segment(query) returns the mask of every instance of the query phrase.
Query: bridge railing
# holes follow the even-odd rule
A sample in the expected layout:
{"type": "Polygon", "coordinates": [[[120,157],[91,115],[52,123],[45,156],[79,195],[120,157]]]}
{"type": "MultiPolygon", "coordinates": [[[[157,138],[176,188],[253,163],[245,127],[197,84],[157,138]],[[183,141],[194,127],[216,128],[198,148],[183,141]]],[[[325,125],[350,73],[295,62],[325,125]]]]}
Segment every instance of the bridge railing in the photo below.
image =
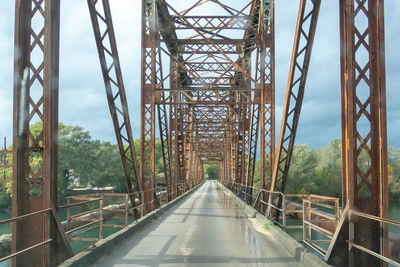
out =
{"type": "MultiPolygon", "coordinates": [[[[153,189],[131,193],[95,193],[83,195],[71,196],[67,197],[67,204],[58,208],[67,210],[66,229],[65,233],[69,242],[91,242],[86,246],[79,249],[74,253],[76,254],[92,245],[98,241],[104,238],[104,228],[125,228],[129,223],[129,218],[134,218],[132,206],[130,202],[130,197],[133,193],[135,197],[135,205],[134,209],[138,211],[141,218],[145,213],[146,207],[153,205],[161,206],[168,203],[169,199],[173,199],[174,192],[167,192],[165,184],[160,186],[156,186],[154,191],[157,197],[150,201],[145,203],[143,201],[143,197],[145,193],[153,192],[153,189]],[[120,217],[124,218],[122,223],[110,219],[120,217]],[[95,238],[92,233],[95,231],[99,231],[95,238]],[[86,236],[91,234],[91,238],[86,236]]],[[[190,189],[188,185],[184,183],[179,183],[179,193],[182,194],[186,192],[190,189]]]]}
{"type": "MultiPolygon", "coordinates": [[[[0,257],[0,262],[2,262],[13,258],[32,250],[45,245],[53,241],[52,239],[48,239],[29,246],[23,249],[19,250],[1,258],[0,257]]],[[[0,221],[0,225],[12,223],[26,219],[35,216],[40,216],[44,213],[48,213],[50,216],[52,212],[52,208],[42,210],[23,215],[8,219],[2,220],[0,221]]]]}
{"type": "Polygon", "coordinates": [[[129,218],[133,218],[133,210],[137,210],[141,218],[145,213],[146,206],[153,205],[158,201],[161,206],[168,202],[168,195],[163,187],[156,187],[157,198],[146,203],[142,202],[143,198],[139,199],[139,197],[154,190],[150,189],[145,191],[130,193],[95,193],[83,195],[71,196],[67,197],[67,204],[58,208],[67,210],[66,229],[65,233],[69,242],[91,242],[86,246],[79,249],[74,253],[76,254],[104,238],[104,228],[125,228],[129,223],[129,218]],[[130,201],[130,197],[133,193],[135,197],[135,202],[134,209],[130,201]],[[119,220],[112,220],[116,218],[123,218],[122,224],[119,220]],[[93,237],[95,231],[97,231],[96,237],[93,237]]]}
{"type": "Polygon", "coordinates": [[[221,182],[229,189],[239,197],[255,208],[273,222],[285,230],[292,229],[302,229],[302,240],[297,240],[302,242],[323,256],[327,255],[329,246],[341,219],[344,216],[355,216],[361,219],[374,221],[381,224],[382,229],[388,229],[387,240],[387,248],[385,253],[378,253],[351,240],[347,241],[351,249],[355,249],[371,255],[393,266],[400,267],[400,222],[352,210],[348,210],[345,214],[340,206],[339,198],[310,194],[284,194],[280,192],[275,192],[248,186],[243,184],[225,180],[221,182]],[[266,212],[269,206],[272,209],[271,216],[267,216],[266,212]],[[277,210],[281,214],[277,220],[274,215],[277,210]],[[273,203],[268,203],[269,195],[272,194],[273,203]],[[283,206],[279,207],[278,201],[281,197],[283,206]],[[248,199],[254,199],[249,203],[248,199]]]}
{"type": "MultiPolygon", "coordinates": [[[[144,216],[149,207],[155,207],[164,205],[178,196],[186,192],[199,184],[178,183],[178,191],[166,190],[168,185],[157,186],[153,189],[132,193],[135,197],[135,206],[133,209],[130,199],[131,194],[125,193],[95,193],[71,196],[67,197],[67,204],[59,206],[57,210],[53,204],[50,208],[0,221],[0,225],[6,224],[10,224],[35,216],[41,216],[46,212],[49,216],[53,216],[57,223],[57,226],[62,234],[64,242],[71,256],[78,253],[94,244],[105,237],[104,228],[125,228],[134,218],[134,210],[138,211],[140,217],[144,216]],[[150,192],[154,192],[156,197],[144,204],[143,195],[150,192]],[[72,242],[80,242],[80,246],[75,246],[74,254],[71,249],[72,242]],[[122,223],[114,218],[122,218],[122,223]],[[64,215],[60,217],[58,211],[64,215]],[[84,243],[85,247],[79,247],[84,243]],[[64,222],[59,221],[65,219],[64,222]]],[[[29,244],[24,248],[10,254],[12,237],[10,236],[6,238],[9,245],[1,254],[0,262],[6,261],[34,249],[51,243],[53,239],[44,240],[34,244],[29,244]]]]}
{"type": "Polygon", "coordinates": [[[358,250],[373,256],[373,257],[377,258],[383,262],[390,264],[389,266],[393,266],[400,267],[400,234],[396,234],[400,232],[400,222],[380,217],[349,209],[346,214],[343,214],[343,216],[354,216],[359,218],[351,221],[358,221],[361,219],[374,222],[380,224],[381,229],[387,230],[385,235],[385,239],[383,243],[387,246],[385,250],[378,253],[369,248],[356,243],[354,240],[347,240],[350,248],[354,250],[358,250]]]}
{"type": "Polygon", "coordinates": [[[67,222],[65,234],[69,242],[90,242],[89,246],[103,238],[103,205],[104,197],[100,196],[81,195],[79,196],[73,196],[67,197],[67,205],[61,206],[58,208],[63,209],[67,209],[67,222]],[[98,231],[97,237],[83,237],[83,235],[93,232],[94,231],[98,231]]]}
{"type": "Polygon", "coordinates": [[[303,213],[304,200],[310,201],[306,203],[313,203],[312,215],[319,216],[319,220],[325,220],[324,227],[328,227],[326,221],[333,222],[328,225],[334,225],[327,228],[333,232],[339,222],[341,209],[339,203],[339,198],[323,196],[314,194],[283,194],[282,192],[265,190],[252,186],[248,186],[240,183],[229,181],[223,181],[223,184],[239,197],[255,208],[260,212],[285,230],[290,229],[302,229],[303,225],[296,224],[291,221],[303,221],[304,216],[303,213]],[[278,220],[273,215],[277,211],[281,212],[278,220]],[[269,206],[271,209],[271,216],[267,216],[266,212],[269,206]],[[272,199],[275,200],[271,203],[268,203],[268,199],[271,194],[273,195],[272,199]],[[280,197],[282,202],[281,208],[278,204],[280,197]]]}
{"type": "Polygon", "coordinates": [[[276,225],[280,226],[285,231],[291,229],[297,229],[302,230],[303,235],[302,240],[297,240],[303,242],[322,255],[326,255],[326,250],[332,238],[340,219],[341,213],[339,198],[324,196],[313,194],[285,194],[281,192],[265,190],[229,181],[223,181],[223,184],[227,187],[239,197],[255,208],[264,215],[276,225]],[[272,203],[268,202],[269,197],[272,193],[272,203]],[[272,214],[265,214],[269,207],[272,214]],[[274,216],[279,210],[279,217],[274,216]],[[246,201],[253,198],[252,202],[246,201]],[[281,205],[278,204],[281,200],[281,205]]]}
{"type": "Polygon", "coordinates": [[[302,209],[303,219],[303,243],[307,245],[325,257],[329,245],[333,237],[335,231],[339,223],[340,217],[340,210],[338,198],[333,198],[322,196],[309,195],[311,196],[307,199],[303,199],[302,209]]]}

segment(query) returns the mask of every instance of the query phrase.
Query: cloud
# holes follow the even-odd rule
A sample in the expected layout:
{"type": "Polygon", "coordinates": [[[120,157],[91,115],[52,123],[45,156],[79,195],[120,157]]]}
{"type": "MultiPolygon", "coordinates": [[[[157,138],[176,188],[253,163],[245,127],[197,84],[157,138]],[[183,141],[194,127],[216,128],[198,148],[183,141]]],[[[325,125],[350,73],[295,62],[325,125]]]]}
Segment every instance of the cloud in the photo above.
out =
{"type": "MultiPolygon", "coordinates": [[[[78,124],[89,130],[94,138],[115,142],[111,119],[109,115],[102,76],[86,1],[78,0],[63,0],[61,4],[60,110],[60,121],[69,124],[78,124]]],[[[339,20],[338,1],[322,1],[321,10],[303,105],[296,142],[309,144],[314,147],[324,146],[333,138],[340,138],[341,131],[340,98],[340,73],[339,20]]],[[[141,1],[120,0],[111,2],[113,18],[133,128],[135,137],[139,137],[140,117],[140,75],[141,1]]],[[[400,25],[396,20],[400,15],[400,1],[385,1],[386,48],[388,123],[389,145],[400,147],[400,140],[396,139],[400,132],[399,124],[400,118],[399,91],[400,77],[398,71],[400,67],[400,35],[400,25]]],[[[276,6],[276,135],[279,136],[282,108],[288,75],[295,28],[297,19],[298,2],[291,0],[278,0],[276,6]]],[[[0,136],[12,137],[12,92],[14,1],[0,1],[0,74],[0,136]]],[[[188,1],[175,1],[181,10],[191,5],[188,1]]],[[[234,1],[237,9],[241,6],[238,1],[234,1]]]]}

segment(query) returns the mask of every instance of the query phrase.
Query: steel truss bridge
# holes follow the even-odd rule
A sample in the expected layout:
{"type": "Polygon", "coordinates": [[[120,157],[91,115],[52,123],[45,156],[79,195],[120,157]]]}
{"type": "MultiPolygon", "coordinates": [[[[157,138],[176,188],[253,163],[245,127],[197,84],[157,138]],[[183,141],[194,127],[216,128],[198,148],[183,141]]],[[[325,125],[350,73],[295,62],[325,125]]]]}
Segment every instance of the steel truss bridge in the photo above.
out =
{"type": "MultiPolygon", "coordinates": [[[[286,206],[285,189],[301,110],[320,8],[321,0],[300,0],[296,30],[279,137],[276,145],[275,112],[275,29],[274,0],[229,1],[217,0],[198,0],[187,10],[178,10],[174,0],[142,0],[141,73],[141,107],[129,107],[135,110],[140,109],[140,161],[135,153],[131,123],[110,6],[109,0],[87,0],[110,112],[124,170],[127,192],[126,203],[130,202],[136,219],[152,211],[164,202],[168,202],[204,181],[203,163],[215,163],[220,165],[219,179],[234,192],[270,218],[278,221],[286,206]],[[156,135],[161,139],[166,189],[164,197],[155,188],[155,149],[156,135]],[[253,186],[256,157],[260,157],[260,189],[253,186]],[[207,5],[217,6],[221,15],[204,15],[200,10],[207,5]]],[[[341,266],[384,266],[387,262],[400,266],[390,258],[390,248],[388,240],[388,224],[400,225],[388,219],[388,191],[384,29],[383,0],[340,0],[340,18],[343,184],[342,209],[337,214],[338,222],[332,232],[329,249],[322,252],[327,262],[341,266]],[[370,165],[358,166],[360,154],[367,155],[370,165]],[[368,131],[361,131],[361,123],[367,122],[368,131]]],[[[12,221],[12,254],[13,266],[43,266],[56,265],[71,256],[70,237],[59,221],[57,201],[59,74],[60,0],[17,0],[15,19],[13,174],[12,221]],[[33,135],[28,126],[37,121],[43,122],[43,131],[37,136],[33,135]],[[40,157],[42,163],[39,168],[31,166],[31,157],[40,157]],[[38,187],[42,193],[38,195],[29,195],[31,187],[38,187]]],[[[310,227],[323,232],[323,228],[310,223],[310,227]]],[[[91,196],[83,201],[95,201],[91,196]]]]}

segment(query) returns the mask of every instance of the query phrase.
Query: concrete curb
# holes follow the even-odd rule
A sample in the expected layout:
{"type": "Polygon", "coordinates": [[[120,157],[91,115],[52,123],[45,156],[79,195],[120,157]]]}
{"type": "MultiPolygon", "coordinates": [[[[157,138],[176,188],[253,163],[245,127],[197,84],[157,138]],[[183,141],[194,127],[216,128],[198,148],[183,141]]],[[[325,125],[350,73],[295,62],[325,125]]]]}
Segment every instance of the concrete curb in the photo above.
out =
{"type": "MultiPolygon", "coordinates": [[[[277,226],[272,225],[270,230],[267,230],[276,238],[274,239],[279,240],[281,246],[287,250],[289,254],[296,258],[299,262],[301,264],[308,267],[326,267],[331,266],[322,260],[312,253],[308,252],[306,248],[277,226]]],[[[226,195],[233,199],[237,206],[243,210],[248,217],[252,218],[256,218],[257,223],[263,226],[266,221],[266,217],[255,209],[249,205],[224,186],[223,184],[218,181],[217,183],[226,195]]]]}
{"type": "Polygon", "coordinates": [[[131,224],[117,232],[97,242],[87,249],[81,252],[59,265],[60,267],[79,266],[89,266],[94,264],[103,256],[118,248],[131,238],[135,234],[141,229],[163,214],[178,203],[189,195],[196,191],[204,182],[189,191],[183,194],[169,203],[155,210],[136,221],[136,223],[131,224]]]}

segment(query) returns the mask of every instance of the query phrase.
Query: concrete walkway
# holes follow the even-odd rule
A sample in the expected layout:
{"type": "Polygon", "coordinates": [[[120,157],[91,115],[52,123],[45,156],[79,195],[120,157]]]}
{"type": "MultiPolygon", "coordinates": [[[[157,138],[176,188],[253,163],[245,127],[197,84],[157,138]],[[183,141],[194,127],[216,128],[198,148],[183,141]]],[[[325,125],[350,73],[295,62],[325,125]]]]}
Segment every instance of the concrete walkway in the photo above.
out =
{"type": "Polygon", "coordinates": [[[272,238],[265,234],[259,229],[254,228],[253,224],[242,212],[229,197],[225,196],[218,188],[217,183],[208,181],[189,197],[181,202],[158,219],[136,234],[123,246],[100,259],[96,266],[213,266],[300,266],[296,260],[292,257],[272,238]]]}

